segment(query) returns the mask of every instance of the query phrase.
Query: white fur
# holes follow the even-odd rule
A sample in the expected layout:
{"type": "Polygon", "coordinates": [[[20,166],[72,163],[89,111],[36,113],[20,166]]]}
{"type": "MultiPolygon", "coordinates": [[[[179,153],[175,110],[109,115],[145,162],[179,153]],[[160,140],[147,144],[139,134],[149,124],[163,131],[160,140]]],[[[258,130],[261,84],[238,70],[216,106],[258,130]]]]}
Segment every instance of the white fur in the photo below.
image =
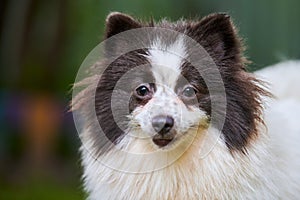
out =
{"type": "MultiPolygon", "coordinates": [[[[91,158],[89,153],[83,150],[83,161],[85,168],[85,175],[86,187],[90,193],[89,199],[275,199],[279,197],[279,190],[273,182],[273,177],[280,178],[285,183],[284,176],[272,166],[276,166],[276,162],[272,160],[265,143],[266,138],[262,138],[256,146],[250,149],[248,157],[237,153],[234,158],[228,151],[223,141],[219,140],[213,151],[208,156],[203,159],[199,159],[199,147],[202,141],[201,132],[200,132],[189,149],[174,163],[162,169],[147,173],[135,174],[126,173],[115,170],[103,165],[91,158]]],[[[120,164],[120,168],[125,165],[154,165],[153,163],[159,164],[164,157],[153,157],[153,160],[134,160],[125,158],[117,151],[112,151],[102,156],[102,159],[113,159],[116,166],[120,164]]],[[[177,151],[169,153],[168,157],[176,156],[177,151]]],[[[144,152],[146,146],[139,146],[135,151],[142,149],[144,152]]],[[[217,132],[211,131],[210,135],[217,134],[217,132]]],[[[133,140],[131,146],[136,143],[133,140]]]]}
{"type": "Polygon", "coordinates": [[[281,100],[283,99],[292,98],[297,100],[300,101],[300,77],[299,79],[300,73],[300,61],[286,61],[277,64],[273,66],[270,66],[256,72],[260,79],[267,81],[270,85],[270,90],[275,96],[276,97],[281,100]]]}
{"type": "Polygon", "coordinates": [[[154,77],[158,84],[162,84],[171,88],[172,89],[174,89],[176,82],[176,81],[180,75],[181,70],[180,69],[183,60],[181,59],[186,57],[186,52],[185,47],[183,42],[183,38],[179,38],[172,44],[167,46],[164,44],[158,39],[153,42],[149,51],[149,56],[147,56],[152,66],[152,70],[154,77]]]}
{"type": "MultiPolygon", "coordinates": [[[[285,87],[277,92],[277,96],[285,98],[269,102],[265,115],[267,129],[260,127],[259,139],[253,140],[248,149],[248,155],[237,153],[230,154],[223,140],[219,138],[214,148],[205,158],[201,158],[199,149],[204,142],[213,143],[219,132],[213,129],[207,129],[203,123],[199,123],[204,117],[203,111],[187,110],[176,97],[173,90],[175,79],[166,79],[168,73],[160,68],[153,68],[157,73],[156,79],[160,79],[162,83],[153,99],[144,106],[135,110],[132,117],[133,123],[142,126],[132,130],[140,134],[152,134],[148,117],[152,115],[166,112],[171,113],[175,117],[176,125],[182,134],[181,143],[167,149],[158,149],[151,145],[151,136],[141,139],[128,134],[117,147],[103,154],[96,161],[90,154],[94,150],[92,138],[84,137],[84,147],[82,147],[85,187],[89,193],[89,199],[120,199],[124,200],[135,199],[261,199],[297,199],[300,194],[300,155],[299,151],[300,139],[300,128],[299,124],[300,114],[299,91],[294,89],[300,85],[299,79],[292,79],[299,70],[299,62],[282,64],[256,73],[260,75],[268,75],[267,80],[285,87]],[[279,76],[284,66],[294,66],[287,68],[284,77],[279,76]],[[119,169],[128,169],[133,170],[137,173],[127,173],[119,169]],[[192,124],[198,125],[198,129],[187,129],[192,124]],[[115,170],[102,163],[111,163],[115,170]],[[188,144],[193,143],[186,150],[183,144],[188,144]],[[145,168],[154,170],[143,174],[145,168]],[[294,86],[290,85],[289,80],[298,81],[293,82],[294,86]],[[176,118],[184,115],[184,120],[176,118]],[[129,152],[128,156],[124,156],[124,152],[129,152]],[[131,156],[134,154],[142,156],[139,157],[131,156]],[[168,111],[164,108],[168,104],[168,111]]],[[[171,54],[165,52],[161,54],[155,50],[150,54],[149,59],[154,63],[164,65],[169,61],[173,60],[171,67],[175,73],[180,73],[179,68],[180,60],[173,59],[171,54]]],[[[176,44],[173,49],[178,49],[176,44]]],[[[86,130],[87,133],[92,130],[86,130]]]]}
{"type": "Polygon", "coordinates": [[[277,177],[276,182],[281,191],[287,191],[286,193],[282,193],[281,197],[285,197],[285,199],[297,199],[300,194],[300,151],[299,149],[300,143],[300,79],[299,78],[300,74],[300,61],[287,61],[273,65],[256,72],[259,77],[269,83],[269,90],[274,94],[275,99],[265,102],[266,106],[265,115],[264,117],[270,138],[269,146],[271,150],[273,158],[276,159],[277,164],[274,167],[282,172],[288,181],[283,181],[278,178],[277,177]]]}

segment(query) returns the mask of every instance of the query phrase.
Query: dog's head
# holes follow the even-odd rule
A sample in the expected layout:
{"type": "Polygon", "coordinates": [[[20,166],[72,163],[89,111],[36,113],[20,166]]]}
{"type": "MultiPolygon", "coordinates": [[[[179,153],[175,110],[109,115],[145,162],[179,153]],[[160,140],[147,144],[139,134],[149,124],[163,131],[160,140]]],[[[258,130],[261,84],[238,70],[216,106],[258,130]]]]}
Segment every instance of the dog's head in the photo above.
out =
{"type": "MultiPolygon", "coordinates": [[[[212,95],[206,81],[215,77],[203,77],[211,66],[203,64],[201,72],[186,59],[193,53],[189,51],[190,46],[180,34],[167,37],[163,36],[158,29],[157,34],[145,35],[148,48],[136,49],[117,57],[110,63],[103,73],[97,85],[95,96],[95,109],[98,121],[107,138],[116,145],[127,135],[133,133],[132,137],[138,136],[162,150],[167,149],[179,143],[193,131],[198,131],[199,127],[208,127],[211,121],[212,111],[211,101],[219,95],[212,95]]],[[[185,35],[201,45],[212,59],[218,70],[225,90],[224,96],[226,105],[220,105],[226,108],[220,115],[225,115],[224,124],[221,131],[223,140],[229,150],[235,150],[244,151],[248,143],[257,133],[257,124],[260,120],[261,108],[260,95],[265,93],[258,85],[258,81],[245,71],[245,60],[243,56],[243,48],[240,40],[229,16],[225,14],[216,14],[210,15],[198,21],[180,21],[173,23],[164,20],[158,23],[153,22],[143,23],[127,15],[119,13],[111,13],[106,20],[106,26],[105,39],[110,39],[122,32],[142,28],[161,28],[178,32],[185,35]]],[[[119,39],[105,46],[105,52],[107,57],[115,55],[130,41],[119,39]]]]}

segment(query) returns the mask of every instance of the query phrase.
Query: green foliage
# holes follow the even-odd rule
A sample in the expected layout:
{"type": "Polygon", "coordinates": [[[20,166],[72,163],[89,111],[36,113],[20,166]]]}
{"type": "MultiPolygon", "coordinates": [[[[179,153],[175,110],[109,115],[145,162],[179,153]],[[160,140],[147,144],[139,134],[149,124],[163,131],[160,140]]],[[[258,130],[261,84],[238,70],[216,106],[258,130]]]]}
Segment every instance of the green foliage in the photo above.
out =
{"type": "Polygon", "coordinates": [[[59,183],[50,179],[46,179],[42,181],[32,180],[25,183],[27,184],[9,185],[6,184],[2,186],[0,183],[1,188],[0,189],[0,199],[11,200],[31,200],[35,199],[46,200],[80,200],[84,199],[84,193],[83,195],[82,190],[78,185],[78,188],[69,184],[65,184],[59,183]]]}

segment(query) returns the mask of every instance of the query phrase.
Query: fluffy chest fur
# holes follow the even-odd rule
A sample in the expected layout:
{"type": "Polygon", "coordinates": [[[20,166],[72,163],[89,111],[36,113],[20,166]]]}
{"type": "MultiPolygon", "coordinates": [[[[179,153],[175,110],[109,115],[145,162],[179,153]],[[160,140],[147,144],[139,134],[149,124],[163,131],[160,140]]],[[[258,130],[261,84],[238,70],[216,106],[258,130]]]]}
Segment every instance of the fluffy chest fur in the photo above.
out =
{"type": "MultiPolygon", "coordinates": [[[[163,168],[158,170],[144,173],[128,173],[116,170],[101,164],[101,160],[111,159],[119,169],[126,166],[134,165],[142,169],[146,166],[160,164],[162,160],[170,158],[172,161],[172,156],[176,156],[176,152],[165,153],[160,157],[155,157],[150,160],[130,160],[130,157],[124,158],[116,152],[111,152],[101,156],[96,161],[83,147],[83,163],[85,167],[85,171],[84,175],[86,183],[86,187],[90,193],[90,199],[278,199],[280,195],[280,191],[274,183],[273,176],[275,179],[280,177],[284,183],[284,180],[278,169],[274,168],[277,164],[273,159],[265,145],[265,141],[261,141],[249,150],[249,156],[238,155],[231,155],[222,141],[218,141],[212,151],[206,156],[202,158],[199,151],[199,146],[203,142],[202,137],[197,136],[190,148],[178,159],[174,162],[163,168]]],[[[133,147],[136,151],[143,146],[138,147],[133,147]]],[[[209,142],[208,138],[205,142],[209,142]]]]}

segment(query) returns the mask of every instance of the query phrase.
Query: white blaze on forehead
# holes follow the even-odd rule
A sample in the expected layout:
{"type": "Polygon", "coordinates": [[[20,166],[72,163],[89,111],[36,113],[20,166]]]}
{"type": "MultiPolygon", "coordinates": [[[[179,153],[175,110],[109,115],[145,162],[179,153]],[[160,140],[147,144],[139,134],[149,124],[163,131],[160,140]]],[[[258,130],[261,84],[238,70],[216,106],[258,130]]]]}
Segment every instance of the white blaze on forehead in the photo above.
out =
{"type": "Polygon", "coordinates": [[[181,70],[180,67],[182,64],[183,60],[186,56],[186,53],[183,38],[179,37],[175,42],[169,45],[166,45],[158,39],[153,42],[149,51],[149,55],[147,56],[152,66],[152,71],[155,79],[157,83],[167,86],[173,89],[175,88],[177,80],[180,75],[181,70]]]}

